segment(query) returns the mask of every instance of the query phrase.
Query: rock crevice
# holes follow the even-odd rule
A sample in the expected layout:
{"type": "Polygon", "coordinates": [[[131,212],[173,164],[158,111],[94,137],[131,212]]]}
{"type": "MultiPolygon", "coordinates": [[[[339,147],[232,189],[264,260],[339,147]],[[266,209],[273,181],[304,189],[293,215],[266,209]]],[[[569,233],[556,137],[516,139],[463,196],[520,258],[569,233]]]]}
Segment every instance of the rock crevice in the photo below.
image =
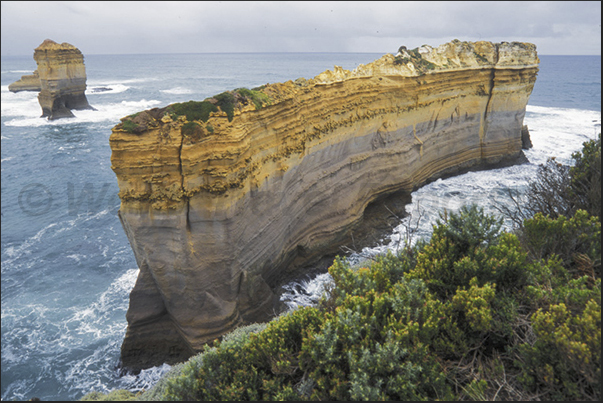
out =
{"type": "Polygon", "coordinates": [[[409,51],[405,48],[350,71],[336,67],[313,78],[270,84],[258,89],[221,94],[203,102],[172,105],[126,117],[111,131],[112,167],[117,177],[121,197],[120,217],[141,271],[129,301],[127,333],[122,348],[122,365],[132,369],[176,361],[243,323],[268,320],[279,310],[275,287],[299,268],[332,253],[359,233],[359,225],[375,214],[365,210],[386,196],[405,194],[438,177],[514,161],[521,158],[523,117],[536,77],[539,63],[534,44],[454,41],[434,48],[426,46],[409,51]]]}

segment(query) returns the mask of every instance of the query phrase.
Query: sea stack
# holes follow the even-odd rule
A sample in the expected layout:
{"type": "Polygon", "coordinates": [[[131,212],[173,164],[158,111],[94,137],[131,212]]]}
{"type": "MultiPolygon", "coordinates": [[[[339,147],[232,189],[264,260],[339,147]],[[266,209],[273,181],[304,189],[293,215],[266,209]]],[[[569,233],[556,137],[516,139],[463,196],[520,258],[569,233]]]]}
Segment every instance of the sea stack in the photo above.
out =
{"type": "Polygon", "coordinates": [[[39,91],[38,99],[42,110],[42,117],[46,117],[50,120],[74,116],[71,110],[95,109],[89,105],[85,94],[86,86],[86,74],[83,56],[79,49],[68,43],[59,44],[47,38],[34,52],[34,59],[38,66],[36,71],[31,75],[22,76],[22,78],[9,86],[9,90],[14,92],[23,91],[39,91]]]}
{"type": "Polygon", "coordinates": [[[526,43],[461,42],[457,40],[434,48],[426,45],[412,50],[404,48],[351,71],[336,67],[315,77],[226,92],[200,102],[189,102],[143,111],[125,118],[111,130],[112,167],[117,177],[121,202],[119,215],[140,269],[127,314],[128,327],[121,351],[122,366],[134,370],[182,360],[201,349],[203,345],[245,323],[269,320],[277,311],[278,298],[274,287],[301,267],[339,248],[362,223],[366,207],[395,192],[409,192],[428,182],[451,174],[517,162],[522,156],[522,129],[526,105],[535,83],[539,61],[534,45],[526,43]]]}

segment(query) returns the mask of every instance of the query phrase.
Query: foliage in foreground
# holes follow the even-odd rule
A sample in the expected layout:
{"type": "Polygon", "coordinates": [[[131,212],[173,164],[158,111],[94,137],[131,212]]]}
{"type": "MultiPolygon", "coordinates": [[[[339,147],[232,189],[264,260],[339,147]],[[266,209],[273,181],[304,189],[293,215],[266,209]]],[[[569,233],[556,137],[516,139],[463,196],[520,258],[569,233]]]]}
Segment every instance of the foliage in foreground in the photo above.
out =
{"type": "MultiPolygon", "coordinates": [[[[538,212],[523,221],[517,233],[502,232],[500,220],[486,214],[476,206],[464,206],[458,214],[444,215],[435,223],[432,238],[396,255],[390,253],[378,258],[366,267],[354,268],[338,257],[329,270],[334,283],[318,306],[299,309],[274,320],[267,325],[240,330],[187,362],[176,367],[152,390],[130,398],[172,400],[574,400],[601,400],[601,238],[600,207],[597,215],[588,214],[600,198],[584,187],[586,210],[576,209],[567,215],[538,212]]],[[[581,164],[569,171],[569,181],[586,181],[584,171],[596,175],[596,152],[586,142],[581,164]]],[[[576,193],[567,192],[566,197],[576,200],[576,193]]]]}
{"type": "Polygon", "coordinates": [[[367,267],[355,268],[338,258],[330,269],[334,284],[319,306],[299,309],[274,320],[258,333],[245,332],[225,340],[182,365],[178,374],[165,381],[162,398],[169,400],[359,400],[524,399],[571,400],[600,398],[601,304],[600,269],[585,270],[585,266],[600,261],[600,222],[580,211],[575,217],[552,219],[540,216],[526,222],[526,226],[539,226],[545,229],[526,239],[540,245],[563,238],[580,238],[579,258],[566,261],[544,246],[538,258],[532,259],[516,235],[499,231],[499,222],[472,205],[437,222],[431,240],[399,255],[390,254],[378,258],[367,267]]]}

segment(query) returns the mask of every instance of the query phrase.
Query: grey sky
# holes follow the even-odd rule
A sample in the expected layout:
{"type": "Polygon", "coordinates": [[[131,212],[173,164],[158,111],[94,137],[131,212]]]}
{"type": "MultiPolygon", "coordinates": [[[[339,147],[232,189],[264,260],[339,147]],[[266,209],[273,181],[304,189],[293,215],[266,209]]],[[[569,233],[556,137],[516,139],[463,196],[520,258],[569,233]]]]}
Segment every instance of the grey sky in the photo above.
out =
{"type": "Polygon", "coordinates": [[[46,1],[42,2],[2,1],[1,12],[1,55],[29,55],[46,38],[70,43],[86,54],[159,53],[246,52],[354,52],[395,53],[401,44],[411,48],[426,44],[436,46],[456,38],[461,40],[522,41],[535,43],[540,55],[601,55],[601,2],[559,1],[483,2],[396,2],[392,1],[328,2],[81,2],[46,1]]]}

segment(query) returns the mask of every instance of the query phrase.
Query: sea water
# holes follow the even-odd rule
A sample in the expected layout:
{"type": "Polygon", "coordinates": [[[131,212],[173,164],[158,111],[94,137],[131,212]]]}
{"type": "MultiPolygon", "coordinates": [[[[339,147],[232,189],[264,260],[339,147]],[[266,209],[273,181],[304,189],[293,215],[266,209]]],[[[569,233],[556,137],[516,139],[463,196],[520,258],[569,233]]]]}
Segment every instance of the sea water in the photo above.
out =
{"type": "MultiPolygon", "coordinates": [[[[105,392],[118,388],[133,390],[147,389],[170,367],[165,365],[149,369],[136,376],[121,376],[117,368],[121,343],[125,334],[129,293],[134,285],[138,272],[132,251],[117,216],[119,205],[117,180],[111,169],[109,139],[111,128],[124,116],[146,109],[191,100],[200,100],[224,91],[242,87],[252,88],[263,84],[312,77],[336,65],[351,69],[379,58],[382,54],[310,53],[279,54],[97,55],[85,56],[88,80],[87,99],[96,111],[73,111],[77,117],[50,122],[39,117],[42,112],[34,92],[10,93],[7,85],[36,69],[32,56],[3,57],[1,65],[1,298],[2,400],[19,400],[37,397],[43,400],[74,400],[93,390],[105,392]]],[[[601,102],[601,56],[541,56],[540,72],[523,121],[529,126],[534,148],[525,152],[529,163],[496,170],[475,172],[432,183],[412,193],[412,204],[406,207],[409,215],[378,247],[361,250],[348,258],[358,260],[399,246],[408,236],[407,229],[414,228],[412,237],[429,236],[432,224],[441,210],[455,211],[463,205],[474,202],[496,214],[495,203],[508,203],[507,189],[522,191],[541,163],[554,156],[563,163],[571,163],[571,154],[600,132],[601,102]]],[[[291,308],[315,303],[328,279],[328,273],[290,283],[283,299],[291,308]]]]}

